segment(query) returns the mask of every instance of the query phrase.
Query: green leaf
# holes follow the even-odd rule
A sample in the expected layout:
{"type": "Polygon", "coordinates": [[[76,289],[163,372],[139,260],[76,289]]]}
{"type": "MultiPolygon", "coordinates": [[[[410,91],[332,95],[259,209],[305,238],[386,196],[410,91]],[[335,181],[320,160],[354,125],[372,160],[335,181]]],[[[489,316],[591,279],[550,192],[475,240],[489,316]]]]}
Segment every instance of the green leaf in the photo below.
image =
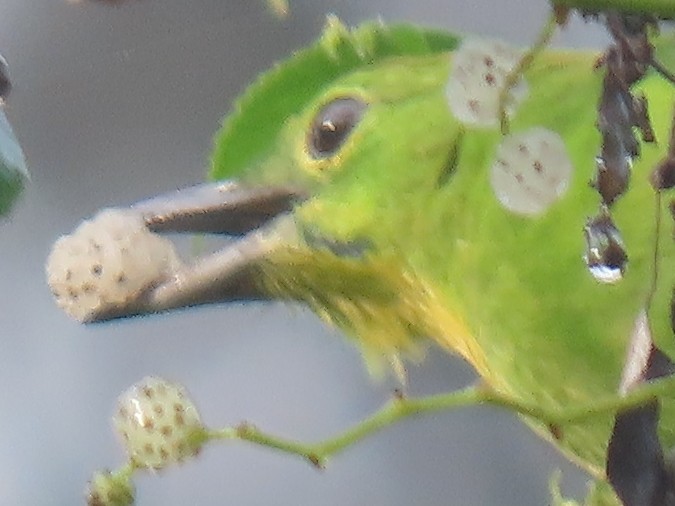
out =
{"type": "Polygon", "coordinates": [[[15,202],[22,190],[25,182],[28,178],[28,173],[23,152],[4,113],[0,108],[0,216],[7,214],[15,202]]]}

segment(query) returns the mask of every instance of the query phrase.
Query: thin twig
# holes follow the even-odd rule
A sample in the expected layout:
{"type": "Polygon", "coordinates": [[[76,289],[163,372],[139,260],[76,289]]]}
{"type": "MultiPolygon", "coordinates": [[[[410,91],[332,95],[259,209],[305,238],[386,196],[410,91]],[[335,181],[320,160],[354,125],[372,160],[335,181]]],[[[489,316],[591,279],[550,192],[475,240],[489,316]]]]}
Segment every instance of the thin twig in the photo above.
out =
{"type": "Polygon", "coordinates": [[[600,11],[613,9],[625,12],[640,13],[648,13],[664,19],[670,19],[675,18],[675,2],[672,0],[642,0],[638,1],[634,0],[552,0],[553,6],[580,9],[592,11],[600,11]]]}
{"type": "Polygon", "coordinates": [[[507,108],[509,100],[509,94],[511,90],[518,82],[522,75],[529,67],[537,55],[548,46],[555,32],[557,25],[557,18],[556,13],[552,12],[542,30],[541,30],[532,46],[525,52],[516,65],[507,75],[504,84],[499,93],[499,109],[500,127],[502,135],[508,134],[510,128],[507,108]]]}
{"type": "Polygon", "coordinates": [[[672,377],[649,383],[623,397],[616,395],[588,404],[562,410],[549,410],[534,404],[519,401],[511,397],[482,386],[473,386],[458,391],[419,398],[394,398],[373,415],[334,437],[315,443],[303,443],[269,434],[249,424],[208,431],[208,438],[214,440],[242,440],[290,454],[302,457],[318,467],[323,467],[328,459],[344,451],[367,437],[409,417],[438,412],[474,405],[489,405],[501,407],[539,421],[549,426],[559,427],[581,423],[594,417],[613,415],[621,411],[641,406],[660,396],[672,395],[675,384],[675,378],[672,377]]]}

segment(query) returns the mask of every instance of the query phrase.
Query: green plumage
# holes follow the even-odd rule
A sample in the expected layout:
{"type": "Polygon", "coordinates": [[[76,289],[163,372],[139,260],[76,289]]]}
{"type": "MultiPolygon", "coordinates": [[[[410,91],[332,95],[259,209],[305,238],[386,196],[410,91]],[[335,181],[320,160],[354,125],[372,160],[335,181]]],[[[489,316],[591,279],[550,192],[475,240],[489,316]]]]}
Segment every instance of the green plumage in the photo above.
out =
{"type": "MultiPolygon", "coordinates": [[[[666,152],[675,95],[672,86],[651,72],[639,86],[647,98],[658,144],[644,145],[641,157],[634,162],[631,189],[612,207],[612,216],[623,237],[630,260],[622,280],[612,285],[600,283],[590,274],[582,258],[585,250],[583,227],[598,212],[600,197],[590,185],[602,139],[595,126],[603,73],[594,69],[598,53],[545,51],[525,73],[530,92],[511,122],[513,133],[541,126],[560,134],[575,169],[567,192],[540,217],[517,216],[500,204],[491,188],[489,174],[501,136],[498,128],[476,128],[462,123],[451,113],[445,96],[456,38],[409,28],[368,25],[350,34],[334,26],[327,37],[262,78],[245,97],[216,140],[212,177],[238,178],[253,184],[294,182],[309,190],[311,198],[298,204],[292,213],[299,232],[285,247],[270,254],[260,269],[259,283],[276,296],[304,300],[323,317],[339,325],[362,344],[368,356],[395,359],[399,352],[411,352],[424,336],[468,359],[490,386],[518,400],[553,409],[572,408],[617,393],[632,327],[650,291],[654,265],[656,199],[647,177],[666,152]],[[346,95],[368,103],[365,113],[337,153],[318,161],[307,150],[309,126],[322,105],[346,95]],[[355,251],[347,255],[330,246],[340,245],[355,251]]],[[[670,324],[670,301],[675,279],[675,251],[667,192],[662,199],[658,283],[649,318],[655,343],[674,359],[675,345],[670,324]]],[[[602,477],[613,417],[606,416],[565,428],[556,446],[597,476],[602,477]]],[[[665,448],[675,446],[675,404],[666,402],[660,429],[665,448]]],[[[660,56],[668,68],[675,69],[675,40],[662,39],[660,56]]],[[[539,433],[550,439],[548,428],[529,420],[539,433]]]]}

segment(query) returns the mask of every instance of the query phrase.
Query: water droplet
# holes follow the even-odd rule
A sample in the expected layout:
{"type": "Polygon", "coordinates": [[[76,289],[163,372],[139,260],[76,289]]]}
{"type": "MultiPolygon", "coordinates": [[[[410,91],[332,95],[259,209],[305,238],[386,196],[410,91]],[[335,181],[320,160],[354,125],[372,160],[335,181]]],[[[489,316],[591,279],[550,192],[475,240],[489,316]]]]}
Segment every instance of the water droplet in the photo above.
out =
{"type": "Polygon", "coordinates": [[[612,267],[609,267],[605,265],[589,265],[589,270],[596,280],[602,283],[607,284],[614,284],[620,281],[623,277],[623,273],[621,269],[612,267]]]}
{"type": "Polygon", "coordinates": [[[614,224],[607,209],[604,205],[596,217],[588,221],[584,229],[587,247],[584,259],[590,272],[597,281],[607,284],[613,284],[619,282],[623,277],[628,259],[620,233],[614,224]]]}

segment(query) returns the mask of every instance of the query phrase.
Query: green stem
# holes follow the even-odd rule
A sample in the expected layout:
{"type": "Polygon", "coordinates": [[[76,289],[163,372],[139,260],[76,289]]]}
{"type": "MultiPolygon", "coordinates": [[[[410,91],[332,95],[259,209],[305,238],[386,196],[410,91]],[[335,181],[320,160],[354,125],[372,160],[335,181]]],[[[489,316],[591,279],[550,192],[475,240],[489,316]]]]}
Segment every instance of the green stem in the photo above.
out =
{"type": "Polygon", "coordinates": [[[240,440],[247,441],[260,446],[278,450],[284,453],[292,454],[304,457],[313,464],[319,467],[323,467],[325,457],[314,451],[314,447],[311,445],[271,435],[260,430],[252,424],[244,423],[236,427],[228,427],[221,429],[212,430],[208,432],[209,439],[216,440],[240,440]]]}
{"type": "Polygon", "coordinates": [[[588,419],[600,416],[613,415],[617,412],[642,406],[660,396],[672,395],[675,390],[675,376],[647,384],[623,397],[616,395],[595,402],[591,404],[563,410],[548,410],[533,404],[522,402],[482,386],[469,387],[458,391],[419,398],[394,398],[370,417],[334,437],[312,444],[302,443],[268,434],[249,424],[208,431],[208,438],[215,440],[242,440],[302,457],[319,467],[323,467],[328,459],[356,444],[367,437],[409,417],[474,405],[489,405],[501,407],[539,421],[550,426],[558,427],[580,423],[588,419]]]}
{"type": "Polygon", "coordinates": [[[670,18],[675,17],[675,2],[672,0],[552,0],[553,7],[563,7],[592,10],[596,11],[603,10],[614,9],[622,11],[649,14],[665,18],[670,18]]]}
{"type": "Polygon", "coordinates": [[[324,458],[328,458],[343,451],[355,443],[401,420],[426,413],[448,410],[482,403],[485,391],[478,387],[469,387],[459,391],[416,399],[394,398],[378,411],[368,418],[342,433],[312,446],[313,451],[324,458]]]}
{"type": "Polygon", "coordinates": [[[133,463],[129,462],[117,469],[115,474],[119,477],[125,479],[130,480],[133,474],[136,469],[136,467],[133,463]]]}
{"type": "Polygon", "coordinates": [[[548,46],[557,28],[557,19],[555,13],[552,13],[531,47],[525,52],[516,65],[507,75],[503,86],[500,91],[499,98],[499,109],[500,127],[502,135],[508,135],[510,128],[510,122],[507,110],[511,89],[515,86],[532,63],[535,57],[548,46]]]}

